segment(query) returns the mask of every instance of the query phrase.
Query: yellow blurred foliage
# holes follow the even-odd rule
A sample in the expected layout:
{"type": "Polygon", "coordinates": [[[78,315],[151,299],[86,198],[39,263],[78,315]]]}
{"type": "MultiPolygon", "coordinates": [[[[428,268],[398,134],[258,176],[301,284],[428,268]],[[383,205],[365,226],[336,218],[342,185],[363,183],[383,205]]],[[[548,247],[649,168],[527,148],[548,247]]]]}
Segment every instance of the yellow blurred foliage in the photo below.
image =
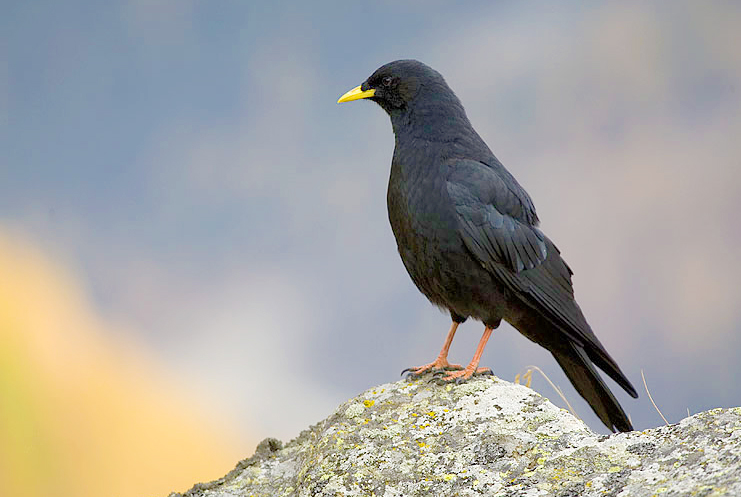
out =
{"type": "Polygon", "coordinates": [[[184,490],[197,481],[207,481],[223,475],[255,446],[244,441],[244,429],[230,431],[225,422],[188,399],[188,392],[168,375],[129,334],[97,316],[76,279],[30,244],[0,231],[0,495],[20,497],[52,496],[146,496],[184,490]]]}

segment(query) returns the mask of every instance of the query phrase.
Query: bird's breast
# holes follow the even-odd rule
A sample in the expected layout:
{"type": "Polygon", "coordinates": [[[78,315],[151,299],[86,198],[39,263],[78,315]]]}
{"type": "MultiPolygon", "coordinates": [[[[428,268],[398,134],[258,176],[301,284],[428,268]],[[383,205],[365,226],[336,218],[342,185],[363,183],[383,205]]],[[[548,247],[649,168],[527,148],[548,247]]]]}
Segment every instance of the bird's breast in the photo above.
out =
{"type": "Polygon", "coordinates": [[[405,247],[414,247],[424,253],[424,249],[434,252],[444,249],[446,245],[458,239],[456,221],[451,208],[451,204],[445,184],[445,178],[431,167],[427,170],[410,171],[401,164],[392,164],[391,175],[388,187],[387,202],[390,223],[398,244],[405,247]]]}
{"type": "Polygon", "coordinates": [[[413,170],[394,160],[392,167],[387,196],[389,220],[396,240],[399,253],[406,269],[416,285],[433,303],[445,307],[449,307],[445,301],[445,295],[449,294],[451,283],[454,279],[451,272],[456,266],[453,259],[459,256],[464,249],[457,230],[456,221],[451,209],[451,205],[445,185],[445,177],[432,167],[425,170],[413,170]]]}

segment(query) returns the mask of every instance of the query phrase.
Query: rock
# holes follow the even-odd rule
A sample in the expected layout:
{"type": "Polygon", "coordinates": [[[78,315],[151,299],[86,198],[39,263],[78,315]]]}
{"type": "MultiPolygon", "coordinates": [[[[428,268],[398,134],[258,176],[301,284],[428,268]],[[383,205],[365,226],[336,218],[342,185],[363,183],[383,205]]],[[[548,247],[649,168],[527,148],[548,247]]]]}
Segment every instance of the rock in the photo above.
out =
{"type": "Polygon", "coordinates": [[[637,432],[601,436],[591,431],[585,424],[526,387],[491,377],[480,377],[459,385],[436,385],[427,382],[429,377],[411,381],[403,380],[373,388],[340,406],[329,418],[309,428],[285,446],[273,438],[262,441],[253,457],[240,462],[232,472],[217,481],[197,485],[185,494],[189,497],[264,496],[475,496],[618,496],[689,495],[698,496],[741,495],[741,408],[716,409],[689,417],[674,425],[637,432]]]}

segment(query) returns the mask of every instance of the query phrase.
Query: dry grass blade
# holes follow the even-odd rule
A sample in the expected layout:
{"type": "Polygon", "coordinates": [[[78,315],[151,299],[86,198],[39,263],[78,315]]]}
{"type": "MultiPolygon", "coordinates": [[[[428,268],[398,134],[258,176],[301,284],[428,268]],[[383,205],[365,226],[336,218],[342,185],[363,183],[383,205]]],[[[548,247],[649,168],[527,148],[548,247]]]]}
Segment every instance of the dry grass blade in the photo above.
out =
{"type": "Polygon", "coordinates": [[[519,373],[515,376],[515,380],[514,381],[516,384],[520,384],[520,379],[525,380],[525,386],[529,388],[531,387],[532,379],[532,374],[533,370],[532,369],[528,369],[524,374],[520,375],[519,373]]]}
{"type": "Polygon", "coordinates": [[[661,417],[664,421],[666,425],[670,424],[664,416],[663,414],[657,406],[653,399],[647,386],[643,370],[641,368],[641,374],[645,390],[652,404],[661,417]]]}
{"type": "MultiPolygon", "coordinates": [[[[527,380],[526,386],[530,387],[531,382],[532,378],[532,371],[534,370],[540,373],[566,404],[570,413],[578,419],[582,420],[575,411],[559,387],[557,387],[543,371],[539,367],[532,365],[527,366],[528,370],[521,377],[527,380]]],[[[515,382],[519,384],[520,375],[518,374],[515,379],[515,382]]]]}

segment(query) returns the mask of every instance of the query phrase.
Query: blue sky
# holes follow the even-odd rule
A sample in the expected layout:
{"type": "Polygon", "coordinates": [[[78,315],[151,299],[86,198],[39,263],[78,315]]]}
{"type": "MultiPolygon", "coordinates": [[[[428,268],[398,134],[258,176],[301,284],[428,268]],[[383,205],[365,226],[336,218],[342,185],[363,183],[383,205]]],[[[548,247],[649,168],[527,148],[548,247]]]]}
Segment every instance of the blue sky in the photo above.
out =
{"type": "MultiPolygon", "coordinates": [[[[359,84],[381,64],[399,58],[418,58],[439,70],[460,97],[476,129],[532,196],[546,233],[557,243],[574,272],[576,296],[596,333],[641,393],[637,402],[614,389],[639,430],[661,424],[640,385],[643,368],[654,398],[670,421],[713,407],[740,405],[741,296],[738,290],[741,194],[741,54],[741,8],[732,3],[651,5],[629,2],[547,4],[512,2],[257,3],[257,2],[128,1],[124,2],[18,3],[5,7],[7,74],[0,80],[4,118],[0,172],[0,230],[21,234],[78,275],[100,314],[125,325],[182,381],[243,421],[251,433],[288,439],[330,413],[339,403],[373,385],[395,380],[402,369],[434,359],[450,323],[416,291],[398,258],[386,215],[385,194],[394,137],[385,114],[369,102],[335,105],[338,95],[359,84]]],[[[547,372],[593,429],[604,430],[546,352],[504,326],[493,337],[481,362],[507,381],[533,363],[547,372]]],[[[467,363],[483,328],[479,323],[466,323],[454,344],[451,359],[467,363]]],[[[552,400],[557,396],[536,376],[534,388],[552,400]]]]}

